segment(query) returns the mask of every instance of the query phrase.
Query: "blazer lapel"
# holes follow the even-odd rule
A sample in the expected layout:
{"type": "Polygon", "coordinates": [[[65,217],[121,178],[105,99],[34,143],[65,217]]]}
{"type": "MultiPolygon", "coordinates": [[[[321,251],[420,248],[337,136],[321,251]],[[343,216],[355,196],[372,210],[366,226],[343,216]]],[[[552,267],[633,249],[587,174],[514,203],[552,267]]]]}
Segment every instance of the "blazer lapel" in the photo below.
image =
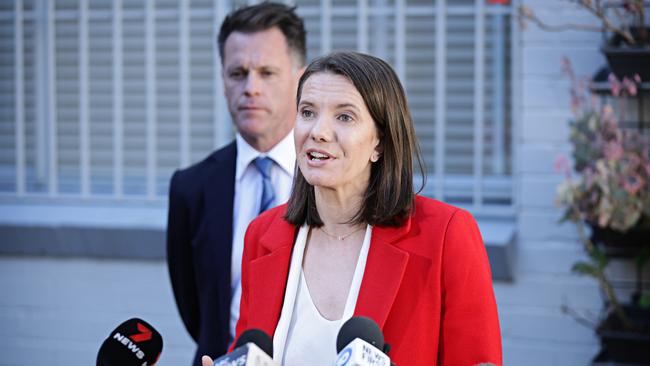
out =
{"type": "MultiPolygon", "coordinates": [[[[298,228],[288,223],[279,214],[269,226],[269,230],[260,238],[260,245],[267,249],[269,253],[252,261],[250,267],[249,327],[259,327],[273,337],[282,308],[293,245],[298,228]]],[[[409,254],[395,245],[410,229],[410,218],[401,227],[374,227],[365,270],[354,314],[367,316],[375,320],[382,329],[397,294],[408,263],[409,254]]]]}
{"type": "Polygon", "coordinates": [[[293,246],[297,228],[287,222],[278,215],[269,226],[269,230],[260,237],[260,245],[271,253],[253,260],[250,265],[250,285],[249,310],[250,326],[259,327],[273,337],[281,312],[282,308],[293,246]]]}
{"type": "Polygon", "coordinates": [[[210,226],[209,228],[214,242],[217,246],[216,251],[219,254],[211,258],[223,258],[223,263],[228,265],[224,269],[221,275],[227,274],[228,282],[229,287],[230,275],[230,266],[233,235],[232,233],[235,177],[236,151],[236,145],[234,141],[224,149],[222,154],[213,154],[211,157],[213,164],[210,176],[206,181],[204,189],[204,203],[205,215],[210,226]]]}
{"type": "Polygon", "coordinates": [[[381,328],[383,328],[397,294],[407,266],[409,253],[395,246],[396,242],[410,230],[410,218],[401,227],[373,227],[372,239],[365,270],[354,314],[356,316],[360,315],[369,317],[376,321],[381,328]]]}

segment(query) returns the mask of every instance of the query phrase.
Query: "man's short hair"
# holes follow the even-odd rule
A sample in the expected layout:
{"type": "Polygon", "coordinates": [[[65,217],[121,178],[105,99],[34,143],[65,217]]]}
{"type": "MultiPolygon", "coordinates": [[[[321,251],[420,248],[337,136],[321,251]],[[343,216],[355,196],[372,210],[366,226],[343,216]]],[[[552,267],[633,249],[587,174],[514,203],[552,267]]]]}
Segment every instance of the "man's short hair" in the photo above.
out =
{"type": "Polygon", "coordinates": [[[288,48],[294,55],[300,67],[304,66],[306,61],[306,32],[303,21],[295,12],[296,7],[290,7],[283,4],[271,2],[264,2],[260,4],[240,8],[229,14],[222,23],[218,37],[218,44],[220,56],[223,63],[225,42],[230,34],[235,31],[239,32],[250,33],[267,30],[277,26],[280,29],[286,39],[288,48]]]}

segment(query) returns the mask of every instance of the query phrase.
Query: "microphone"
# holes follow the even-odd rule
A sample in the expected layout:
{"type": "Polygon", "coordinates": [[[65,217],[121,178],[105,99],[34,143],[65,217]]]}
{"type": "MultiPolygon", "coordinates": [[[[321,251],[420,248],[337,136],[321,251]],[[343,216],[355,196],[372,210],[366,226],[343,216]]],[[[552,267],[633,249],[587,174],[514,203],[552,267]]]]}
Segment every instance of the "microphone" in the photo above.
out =
{"type": "Polygon", "coordinates": [[[133,318],[124,322],[111,332],[108,337],[102,344],[99,350],[97,358],[97,366],[153,366],[159,359],[163,346],[162,336],[148,323],[141,319],[137,318],[133,318]]]}
{"type": "Polygon", "coordinates": [[[390,346],[384,343],[384,338],[380,328],[372,319],[360,316],[358,317],[353,317],[344,323],[338,334],[336,344],[338,356],[335,365],[338,366],[391,366],[390,358],[382,351],[390,346]]]}
{"type": "Polygon", "coordinates": [[[222,356],[214,361],[214,366],[274,366],[276,365],[271,356],[273,353],[273,343],[270,337],[264,332],[258,329],[248,329],[241,334],[235,344],[234,351],[222,356]]]}

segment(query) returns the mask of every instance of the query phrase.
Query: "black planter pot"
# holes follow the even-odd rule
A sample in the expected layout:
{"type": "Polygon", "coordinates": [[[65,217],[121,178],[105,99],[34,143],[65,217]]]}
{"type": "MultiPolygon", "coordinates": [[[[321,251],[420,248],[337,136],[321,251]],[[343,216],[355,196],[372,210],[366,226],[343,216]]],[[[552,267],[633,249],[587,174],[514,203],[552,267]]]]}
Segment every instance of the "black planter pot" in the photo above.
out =
{"type": "Polygon", "coordinates": [[[595,224],[587,223],[591,228],[591,241],[596,245],[604,249],[605,253],[609,256],[618,257],[633,257],[639,254],[645,246],[650,246],[650,227],[644,226],[637,226],[632,228],[625,232],[621,232],[608,228],[602,228],[595,224]]]}
{"type": "Polygon", "coordinates": [[[598,356],[593,360],[593,365],[650,365],[650,310],[632,306],[624,306],[625,311],[637,328],[635,331],[628,331],[623,329],[619,320],[614,314],[610,314],[597,330],[599,336],[601,341],[601,350],[598,356]]]}
{"type": "Polygon", "coordinates": [[[602,51],[606,57],[611,70],[620,80],[624,77],[632,78],[635,74],[639,75],[642,81],[650,81],[650,46],[638,47],[624,47],[604,46],[602,51]]]}
{"type": "MultiPolygon", "coordinates": [[[[601,50],[607,58],[610,68],[615,75],[620,79],[626,76],[630,78],[638,74],[643,82],[650,81],[650,44],[648,40],[640,44],[631,46],[626,44],[622,37],[618,35],[614,35],[610,40],[601,50]]],[[[631,32],[634,37],[638,39],[640,33],[638,28],[631,27],[631,32]]],[[[646,34],[650,34],[650,28],[646,28],[646,34]]]]}

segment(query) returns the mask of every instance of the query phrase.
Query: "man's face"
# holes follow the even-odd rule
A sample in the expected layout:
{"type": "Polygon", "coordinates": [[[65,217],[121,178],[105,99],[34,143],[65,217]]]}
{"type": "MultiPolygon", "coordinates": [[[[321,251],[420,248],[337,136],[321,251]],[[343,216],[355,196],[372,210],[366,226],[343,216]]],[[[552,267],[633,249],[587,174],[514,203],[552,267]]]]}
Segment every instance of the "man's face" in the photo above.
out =
{"type": "Polygon", "coordinates": [[[229,35],[224,46],[223,70],[224,90],[228,105],[229,111],[238,131],[247,142],[259,151],[268,151],[290,131],[294,124],[296,112],[295,99],[297,84],[301,71],[296,67],[285,38],[279,28],[275,27],[266,30],[252,33],[234,32],[229,35]]]}

